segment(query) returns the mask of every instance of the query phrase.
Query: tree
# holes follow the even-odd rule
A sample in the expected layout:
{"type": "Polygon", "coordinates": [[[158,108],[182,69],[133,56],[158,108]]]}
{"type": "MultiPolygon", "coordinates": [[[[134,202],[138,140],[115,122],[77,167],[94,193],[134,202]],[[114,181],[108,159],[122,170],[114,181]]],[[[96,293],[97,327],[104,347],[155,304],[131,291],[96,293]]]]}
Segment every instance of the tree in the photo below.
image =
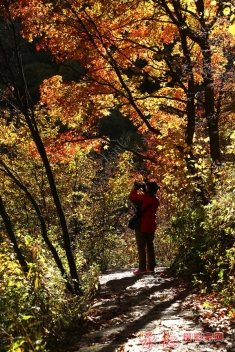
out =
{"type": "MultiPolygon", "coordinates": [[[[23,26],[21,31],[22,35],[30,41],[37,37],[37,48],[50,51],[57,62],[65,64],[69,70],[62,72],[62,76],[52,76],[41,85],[41,102],[46,108],[49,119],[65,126],[69,132],[62,137],[69,143],[81,142],[88,148],[98,148],[94,140],[99,138],[97,120],[101,117],[110,115],[110,111],[114,109],[133,122],[144,139],[143,145],[134,151],[145,158],[149,172],[158,173],[166,185],[180,189],[204,187],[202,174],[200,168],[207,168],[210,172],[211,164],[221,164],[221,153],[220,136],[223,114],[223,106],[231,100],[225,91],[231,83],[229,76],[231,56],[228,60],[228,47],[234,44],[234,38],[229,31],[230,24],[229,19],[220,1],[215,1],[213,6],[203,0],[189,2],[184,0],[128,1],[92,1],[88,3],[73,0],[45,2],[38,0],[33,3],[17,1],[9,4],[2,2],[2,10],[6,17],[10,15],[23,26]],[[191,187],[189,174],[194,176],[196,181],[191,187]]],[[[66,222],[54,182],[44,145],[39,135],[35,114],[30,105],[22,69],[19,69],[21,80],[14,91],[9,90],[8,100],[13,97],[18,104],[19,109],[27,124],[44,164],[63,230],[65,247],[70,247],[66,222]]],[[[70,266],[72,277],[76,278],[75,267],[71,258],[70,266]]],[[[66,257],[72,258],[69,249],[66,257]]]]}
{"type": "MultiPolygon", "coordinates": [[[[63,236],[63,240],[71,277],[73,283],[72,287],[67,280],[67,286],[72,291],[76,293],[80,293],[80,288],[78,275],[71,247],[68,228],[52,170],[42,138],[39,129],[39,125],[34,107],[32,104],[25,79],[21,57],[20,47],[21,39],[18,24],[13,21],[6,6],[7,15],[6,19],[6,25],[9,31],[8,38],[1,36],[0,41],[0,52],[1,70],[0,75],[1,85],[0,94],[2,105],[1,118],[7,126],[10,121],[17,127],[18,133],[25,128],[25,124],[30,132],[32,140],[35,144],[44,166],[51,192],[58,215],[63,236]]],[[[31,201],[41,221],[41,226],[45,225],[38,206],[31,196],[31,201]]],[[[7,221],[7,217],[2,203],[2,210],[1,215],[9,233],[10,225],[7,221]]],[[[26,187],[15,178],[16,183],[26,194],[30,199],[30,192],[28,192],[26,187]]],[[[2,154],[10,155],[8,148],[2,144],[2,154]]],[[[13,173],[9,172],[2,161],[1,165],[4,167],[4,171],[12,178],[13,173]]],[[[48,239],[47,243],[55,258],[56,258],[56,251],[53,251],[53,246],[50,246],[50,242],[48,239]]],[[[65,273],[62,264],[57,256],[56,260],[61,270],[65,273]]],[[[42,232],[46,240],[46,228],[44,227],[42,232]]]]}
{"type": "Polygon", "coordinates": [[[186,157],[188,168],[192,170],[192,160],[198,157],[192,153],[197,140],[193,137],[200,135],[209,136],[209,146],[212,163],[221,164],[219,124],[226,70],[226,56],[225,47],[234,42],[234,38],[228,31],[230,24],[227,16],[223,11],[224,5],[219,1],[215,1],[212,6],[204,0],[188,2],[183,0],[131,1],[91,1],[87,3],[72,0],[47,3],[46,7],[43,2],[38,1],[34,11],[30,11],[30,3],[11,11],[21,18],[24,25],[23,33],[29,40],[34,36],[41,38],[40,48],[50,50],[59,62],[74,59],[79,60],[84,70],[79,82],[63,82],[59,76],[47,81],[42,88],[42,101],[48,105],[52,113],[58,112],[57,105],[62,108],[61,118],[67,121],[75,128],[80,127],[82,132],[86,132],[89,124],[89,133],[94,132],[94,120],[108,112],[110,108],[118,108],[124,116],[128,116],[139,128],[139,132],[152,141],[148,143],[149,155],[165,163],[163,152],[171,149],[171,159],[186,157]]]}

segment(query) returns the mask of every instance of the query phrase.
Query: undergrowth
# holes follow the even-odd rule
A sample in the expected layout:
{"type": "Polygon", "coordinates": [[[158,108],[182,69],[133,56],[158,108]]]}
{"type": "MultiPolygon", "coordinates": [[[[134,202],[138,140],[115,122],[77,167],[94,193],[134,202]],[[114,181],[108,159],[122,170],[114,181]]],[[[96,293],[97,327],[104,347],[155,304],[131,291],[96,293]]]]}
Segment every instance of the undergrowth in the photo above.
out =
{"type": "Polygon", "coordinates": [[[226,304],[234,306],[235,298],[234,290],[235,276],[234,270],[235,266],[235,183],[234,172],[229,168],[224,168],[221,172],[207,205],[192,201],[184,209],[175,213],[170,222],[170,235],[178,248],[176,257],[172,266],[177,272],[182,273],[190,277],[193,283],[198,290],[203,293],[215,291],[220,294],[223,301],[226,304]]]}

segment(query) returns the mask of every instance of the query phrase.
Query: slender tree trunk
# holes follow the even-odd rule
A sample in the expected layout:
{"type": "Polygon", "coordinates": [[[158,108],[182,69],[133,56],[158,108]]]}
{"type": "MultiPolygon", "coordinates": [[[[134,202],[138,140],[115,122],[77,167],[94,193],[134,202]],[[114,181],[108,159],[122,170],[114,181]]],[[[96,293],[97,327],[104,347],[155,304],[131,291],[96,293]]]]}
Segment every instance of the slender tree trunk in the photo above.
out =
{"type": "Polygon", "coordinates": [[[180,30],[180,32],[182,47],[184,56],[188,79],[187,98],[187,105],[186,110],[187,116],[187,120],[186,135],[185,140],[188,146],[191,147],[193,142],[193,139],[195,131],[195,89],[194,78],[191,61],[190,54],[187,43],[187,38],[184,32],[180,30]]]}
{"type": "Polygon", "coordinates": [[[54,200],[54,204],[55,204],[60,222],[63,235],[64,248],[66,253],[66,256],[68,261],[70,272],[74,287],[74,292],[77,294],[81,293],[78,274],[71,246],[71,243],[69,234],[66,219],[62,207],[55,182],[54,178],[48,158],[42,141],[32,112],[32,116],[29,116],[28,112],[24,112],[25,119],[31,132],[32,137],[37,147],[37,149],[41,157],[42,161],[44,165],[50,187],[52,196],[54,200]]]}
{"type": "Polygon", "coordinates": [[[13,247],[14,251],[23,271],[25,274],[28,273],[29,269],[27,263],[24,258],[18,245],[17,242],[11,223],[10,218],[6,211],[1,195],[0,197],[0,214],[1,216],[7,231],[8,235],[10,239],[13,244],[13,247]]]}
{"type": "MultiPolygon", "coordinates": [[[[204,13],[204,0],[197,0],[195,3],[199,15],[198,20],[201,26],[201,33],[197,34],[186,25],[185,24],[185,18],[182,16],[181,5],[180,1],[173,1],[173,4],[176,16],[172,13],[165,0],[161,0],[160,2],[164,8],[165,8],[173,22],[178,28],[181,35],[182,46],[186,60],[187,62],[187,52],[185,52],[184,47],[187,48],[187,44],[184,44],[186,35],[194,42],[200,46],[203,59],[203,79],[204,95],[205,103],[204,101],[205,114],[207,121],[210,143],[210,152],[213,163],[221,164],[221,157],[219,137],[218,119],[218,115],[215,110],[214,83],[212,72],[211,51],[209,39],[209,33],[210,29],[206,23],[203,15],[204,13]]],[[[187,139],[187,143],[190,143],[192,140],[193,124],[195,124],[195,119],[193,122],[193,116],[195,116],[195,112],[190,114],[188,114],[187,139]]],[[[187,108],[192,109],[193,105],[188,104],[187,108]]]]}
{"type": "Polygon", "coordinates": [[[60,271],[62,275],[66,280],[66,286],[68,290],[72,293],[73,293],[73,289],[69,281],[67,274],[65,270],[58,254],[55,248],[48,237],[46,224],[43,216],[41,212],[40,208],[32,195],[26,187],[15,177],[7,166],[1,160],[0,163],[4,168],[4,171],[6,175],[10,177],[19,188],[24,192],[36,211],[41,227],[41,231],[42,237],[47,245],[54,259],[56,264],[60,271]]]}
{"type": "Polygon", "coordinates": [[[221,162],[220,142],[219,139],[218,116],[217,112],[215,110],[214,86],[214,81],[212,76],[211,67],[211,51],[209,45],[201,45],[203,56],[204,85],[205,103],[205,113],[207,121],[210,141],[210,150],[212,161],[216,164],[220,164],[221,162]]]}
{"type": "MultiPolygon", "coordinates": [[[[20,88],[19,90],[15,82],[15,88],[14,93],[19,109],[23,115],[31,133],[32,138],[35,143],[40,156],[44,166],[48,181],[50,186],[51,192],[57,212],[60,223],[63,236],[64,247],[69,267],[71,278],[73,282],[74,289],[74,293],[79,294],[81,292],[77,270],[76,265],[71,247],[71,243],[65,216],[62,207],[55,182],[54,177],[46,152],[44,145],[39,133],[36,120],[34,117],[34,110],[31,105],[31,101],[25,80],[24,73],[19,45],[20,41],[15,28],[14,23],[10,16],[10,11],[9,14],[9,18],[11,22],[12,31],[14,38],[15,53],[20,82],[20,88]]],[[[12,72],[12,68],[7,61],[7,66],[10,72],[12,72]]],[[[15,104],[13,102],[12,106],[15,108],[15,104]]]]}

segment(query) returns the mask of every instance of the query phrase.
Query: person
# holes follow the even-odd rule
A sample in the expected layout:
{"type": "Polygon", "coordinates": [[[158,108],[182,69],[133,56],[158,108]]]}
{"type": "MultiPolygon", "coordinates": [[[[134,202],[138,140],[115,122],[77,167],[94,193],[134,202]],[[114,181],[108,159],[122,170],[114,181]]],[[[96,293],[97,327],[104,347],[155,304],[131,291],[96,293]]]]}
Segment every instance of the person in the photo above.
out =
{"type": "Polygon", "coordinates": [[[131,201],[135,207],[136,211],[135,212],[138,218],[135,226],[135,233],[136,241],[138,252],[139,264],[139,268],[133,272],[136,274],[153,273],[156,265],[155,259],[154,244],[154,235],[156,228],[156,213],[160,203],[160,201],[156,194],[159,188],[159,187],[155,181],[149,181],[145,184],[135,181],[134,186],[130,193],[129,197],[131,201]],[[138,217],[138,213],[143,212],[142,217],[138,217]],[[147,267],[146,264],[146,253],[147,255],[147,267]],[[142,192],[138,191],[142,188],[142,192]],[[143,210],[146,208],[146,211],[143,210]]]}

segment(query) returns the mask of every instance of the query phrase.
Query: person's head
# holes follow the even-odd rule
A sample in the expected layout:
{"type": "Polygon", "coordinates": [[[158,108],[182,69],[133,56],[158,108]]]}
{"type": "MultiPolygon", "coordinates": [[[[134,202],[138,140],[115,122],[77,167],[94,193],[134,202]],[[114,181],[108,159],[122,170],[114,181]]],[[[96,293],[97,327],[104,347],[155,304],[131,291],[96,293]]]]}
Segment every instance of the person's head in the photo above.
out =
{"type": "Polygon", "coordinates": [[[154,181],[147,181],[146,184],[146,191],[152,193],[152,194],[156,194],[159,188],[160,188],[156,182],[154,181]]]}

